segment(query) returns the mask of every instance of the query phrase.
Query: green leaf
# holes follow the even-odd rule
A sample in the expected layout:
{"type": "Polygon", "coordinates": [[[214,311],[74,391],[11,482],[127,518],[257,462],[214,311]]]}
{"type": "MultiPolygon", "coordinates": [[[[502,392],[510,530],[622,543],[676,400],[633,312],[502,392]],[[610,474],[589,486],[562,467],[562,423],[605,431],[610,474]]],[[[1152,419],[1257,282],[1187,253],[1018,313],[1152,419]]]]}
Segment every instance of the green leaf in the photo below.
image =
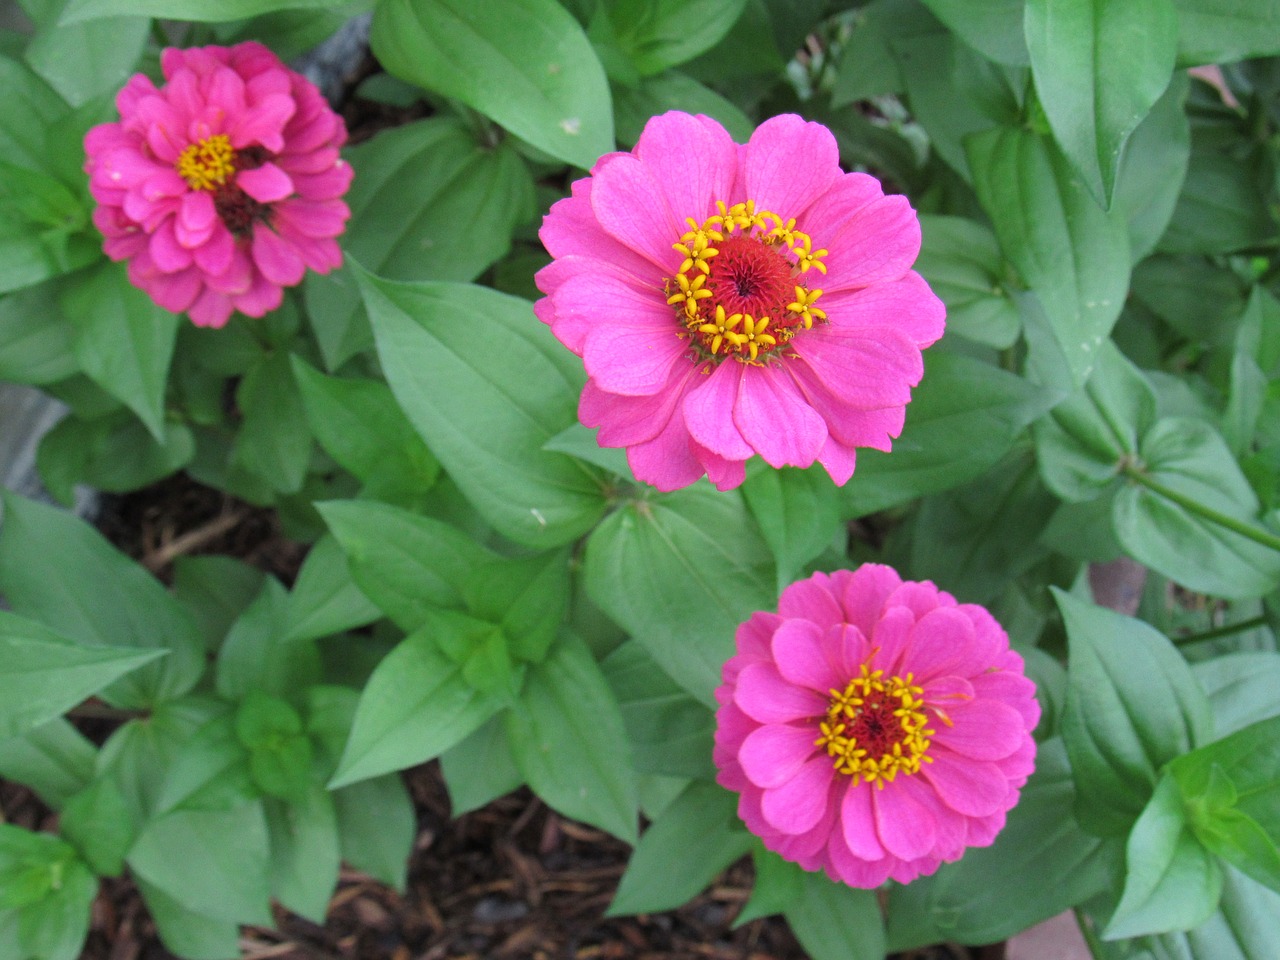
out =
{"type": "Polygon", "coordinates": [[[1081,502],[1095,498],[1119,476],[1124,458],[1137,456],[1139,440],[1156,421],[1156,395],[1145,376],[1107,339],[1099,350],[1097,364],[1083,388],[1054,407],[1049,416],[1036,423],[1034,433],[1039,464],[1045,482],[1060,498],[1072,502],[1081,502]]]}
{"type": "Polygon", "coordinates": [[[267,693],[299,704],[308,686],[318,681],[320,672],[319,656],[314,643],[287,639],[286,633],[289,611],[289,596],[280,583],[269,576],[258,595],[229,629],[216,664],[216,689],[221,696],[233,701],[243,699],[252,691],[267,693]]]}
{"type": "Polygon", "coordinates": [[[46,143],[51,125],[69,113],[69,107],[58,94],[24,64],[0,54],[0,86],[7,94],[0,103],[0,155],[8,162],[33,171],[45,170],[48,165],[46,143]]]}
{"type": "Polygon", "coordinates": [[[463,102],[548,154],[588,170],[600,155],[613,149],[612,112],[605,73],[580,26],[562,6],[552,0],[493,0],[479,7],[456,0],[388,0],[377,5],[370,41],[374,54],[389,73],[445,96],[463,102]]]}
{"type": "Polygon", "coordinates": [[[284,701],[257,690],[250,690],[235,712],[236,737],[249,752],[249,765],[254,784],[267,796],[293,802],[304,800],[311,791],[312,748],[309,740],[303,732],[303,722],[297,711],[284,701]]]}
{"type": "Polygon", "coordinates": [[[633,87],[614,86],[613,96],[618,140],[621,144],[632,145],[637,142],[644,126],[650,118],[670,110],[681,110],[688,113],[707,115],[721,123],[737,143],[746,143],[756,126],[739,107],[713,90],[685,74],[674,69],[646,78],[633,87]]]}
{"type": "Polygon", "coordinates": [[[898,63],[890,44],[891,39],[911,29],[935,32],[937,23],[921,5],[905,0],[874,0],[858,10],[851,34],[842,47],[832,91],[832,108],[839,108],[854,102],[885,94],[900,92],[905,89],[898,63]]]}
{"type": "Polygon", "coordinates": [[[1223,415],[1223,434],[1233,452],[1238,455],[1248,452],[1270,399],[1269,381],[1277,373],[1275,369],[1280,351],[1280,303],[1263,285],[1257,285],[1252,290],[1237,332],[1231,366],[1228,402],[1223,415]]]}
{"type": "Polygon", "coordinates": [[[17,932],[22,956],[45,960],[76,960],[81,954],[88,928],[92,903],[98,892],[98,880],[67,844],[47,835],[36,835],[5,824],[0,842],[0,886],[5,892],[0,898],[0,903],[22,893],[23,886],[30,893],[39,888],[39,895],[24,902],[17,918],[17,932]],[[19,834],[26,834],[34,843],[14,842],[19,834]],[[17,878],[13,872],[13,867],[19,868],[17,878]]]}
{"type": "Polygon", "coordinates": [[[59,820],[59,832],[74,845],[83,859],[98,875],[118,877],[123,870],[124,858],[136,838],[138,827],[119,788],[111,780],[103,778],[97,780],[68,800],[59,820]]]}
{"type": "Polygon", "coordinates": [[[71,514],[5,493],[3,531],[0,535],[0,588],[14,611],[84,645],[106,647],[141,647],[165,650],[170,654],[152,665],[135,670],[101,692],[112,705],[128,708],[154,707],[158,702],[181,695],[194,685],[204,671],[204,642],[189,614],[151,575],[111,547],[95,530],[71,514]]]}
{"type": "Polygon", "coordinates": [[[470,734],[502,706],[499,698],[478,692],[463,676],[463,668],[442,651],[441,641],[429,627],[408,635],[375,669],[363,691],[349,739],[338,768],[330,784],[331,789],[420,763],[437,756],[470,734]]]}
{"type": "Polygon", "coordinates": [[[618,703],[584,642],[571,635],[563,635],[545,660],[530,667],[521,696],[506,715],[507,734],[518,769],[535,793],[555,810],[568,817],[594,825],[634,845],[637,838],[637,786],[629,760],[629,748],[618,703]]]}
{"type": "Polygon", "coordinates": [[[711,49],[725,37],[743,12],[746,0],[615,0],[608,7],[617,40],[641,76],[656,74],[687,61],[711,49]]]}
{"type": "Polygon", "coordinates": [[[74,350],[82,370],[105,390],[135,411],[158,441],[164,442],[164,402],[168,373],[180,318],[154,304],[148,295],[128,282],[123,264],[107,264],[79,276],[62,297],[62,308],[75,325],[74,350]]]}
{"type": "Polygon", "coordinates": [[[178,557],[174,567],[174,585],[176,597],[191,611],[205,635],[206,648],[214,652],[221,646],[231,626],[260,592],[266,576],[262,571],[234,558],[216,555],[178,557]]]}
{"type": "Polygon", "coordinates": [[[1028,61],[1027,43],[1024,38],[1023,17],[1024,0],[923,0],[924,4],[942,21],[965,42],[991,60],[1012,66],[1025,65],[1028,61]]]}
{"type": "Polygon", "coordinates": [[[674,800],[643,833],[632,855],[607,912],[609,916],[662,911],[681,906],[702,891],[718,874],[745,854],[752,846],[753,838],[743,827],[737,815],[737,796],[712,783],[694,781],[674,800]]]}
{"type": "Polygon", "coordinates": [[[1191,149],[1190,123],[1184,106],[1190,84],[1184,74],[1175,74],[1165,91],[1129,138],[1122,153],[1114,193],[1114,205],[1125,217],[1128,228],[1131,263],[1137,263],[1154,250],[1172,217],[1187,172],[1191,149]]]}
{"type": "Polygon", "coordinates": [[[19,737],[0,740],[0,777],[26,785],[54,810],[60,809],[70,798],[88,785],[94,775],[97,748],[68,721],[58,718],[19,737]]]}
{"type": "MultiPolygon", "coordinates": [[[[1195,142],[1193,146],[1184,184],[1171,220],[1159,243],[1159,250],[1174,253],[1226,254],[1275,243],[1279,231],[1260,186],[1266,175],[1257,157],[1247,157],[1243,160],[1227,153],[1211,152],[1195,142]]],[[[1247,150],[1243,139],[1238,146],[1247,150]]]]}
{"type": "Polygon", "coordinates": [[[116,647],[85,646],[45,628],[38,623],[0,610],[0,738],[15,737],[48,722],[131,671],[164,655],[163,650],[116,647]]]}
{"type": "Polygon", "coordinates": [[[1111,885],[1118,844],[1105,842],[1084,832],[1071,813],[1077,794],[1063,741],[1056,737],[1038,745],[1035,772],[1023,788],[1020,802],[1009,811],[1007,823],[990,847],[969,849],[959,862],[942,865],[935,876],[892,888],[888,907],[890,946],[897,950],[945,939],[969,943],[987,943],[1001,940],[1089,899],[1111,885]],[[1047,863],[1054,863],[1055,883],[1042,883],[1047,863]]]}
{"type": "Polygon", "coordinates": [[[797,939],[813,960],[879,960],[886,955],[885,929],[875,891],[855,889],[831,881],[822,873],[806,873],[801,876],[802,894],[785,910],[785,917],[797,939]]]}
{"type": "Polygon", "coordinates": [[[525,558],[499,560],[477,568],[468,576],[463,596],[470,611],[479,617],[500,625],[506,637],[510,638],[511,654],[519,660],[538,661],[544,657],[569,607],[571,585],[569,564],[570,558],[566,549],[525,558]]]}
{"type": "MultiPolygon", "coordinates": [[[[434,118],[391,128],[346,153],[356,175],[345,198],[353,217],[342,243],[347,254],[370,271],[392,280],[471,281],[508,251],[513,231],[533,217],[534,189],[529,170],[511,143],[478,143],[475,133],[458,119],[434,118]]],[[[348,358],[373,346],[353,272],[345,269],[328,275],[311,274],[304,286],[308,311],[327,366],[335,370],[348,358]]]]}
{"type": "Polygon", "coordinates": [[[339,633],[371,623],[381,617],[381,611],[356,584],[351,575],[345,553],[335,536],[326,535],[313,546],[304,562],[288,601],[286,615],[286,639],[290,641],[310,640],[339,633]]]}
{"type": "Polygon", "coordinates": [[[740,497],[715,492],[704,486],[695,486],[679,492],[638,501],[616,511],[601,523],[588,540],[584,564],[585,586],[592,601],[640,642],[664,671],[702,702],[714,706],[713,690],[720,682],[722,664],[732,654],[735,629],[755,611],[775,606],[773,567],[767,546],[748,517],[740,497]]]}
{"type": "Polygon", "coordinates": [[[332,791],[343,860],[355,868],[401,891],[405,890],[405,876],[409,858],[417,832],[416,817],[412,801],[399,776],[389,775],[366,780],[332,791]]]}
{"type": "Polygon", "coordinates": [[[240,952],[240,930],[236,922],[214,917],[188,909],[158,886],[148,883],[143,877],[134,876],[134,880],[165,946],[187,960],[225,960],[240,952]]]}
{"type": "Polygon", "coordinates": [[[60,279],[34,286],[0,297],[0,378],[13,383],[45,384],[63,380],[80,370],[72,349],[72,328],[58,306],[56,294],[63,288],[60,279]]]}
{"type": "Polygon", "coordinates": [[[58,888],[62,869],[75,859],[75,849],[64,841],[48,833],[36,832],[3,822],[0,830],[0,909],[22,908],[38,902],[58,888]]]}
{"type": "Polygon", "coordinates": [[[362,273],[360,283],[373,322],[385,375],[401,406],[433,452],[479,512],[501,533],[522,544],[545,549],[574,540],[593,527],[605,508],[604,496],[598,475],[576,460],[542,449],[545,443],[574,421],[583,376],[579,360],[555,341],[549,329],[535,319],[528,303],[487,289],[458,284],[393,284],[362,273]]]}
{"type": "Polygon", "coordinates": [[[317,923],[323,923],[337,882],[340,864],[340,841],[333,797],[321,785],[315,784],[292,803],[268,800],[265,807],[271,854],[270,878],[272,893],[284,907],[317,923]]]}
{"type": "Polygon", "coordinates": [[[289,355],[285,350],[266,355],[245,374],[236,391],[236,403],[244,416],[233,449],[233,461],[268,483],[272,489],[284,493],[296,493],[301,489],[310,460],[311,438],[300,394],[292,372],[289,355]]]}
{"type": "Polygon", "coordinates": [[[504,718],[500,715],[495,715],[465,739],[441,754],[441,769],[448,789],[451,814],[456,817],[484,806],[493,800],[515,790],[524,782],[512,755],[504,718]]]}
{"type": "Polygon", "coordinates": [[[1132,0],[1119,4],[1093,0],[1027,0],[1025,31],[1037,93],[1057,142],[1095,199],[1106,208],[1111,206],[1122,152],[1130,135],[1167,88],[1173,70],[1177,39],[1177,19],[1171,0],[1132,0]]]}
{"type": "Polygon", "coordinates": [[[471,571],[494,560],[496,556],[451,525],[385,504],[363,501],[330,501],[315,505],[346,555],[352,578],[364,593],[401,628],[409,632],[420,627],[429,611],[436,608],[463,608],[463,592],[471,571]]]}
{"type": "Polygon", "coordinates": [[[735,928],[758,918],[783,913],[803,895],[803,871],[794,862],[786,860],[757,843],[752,852],[755,876],[751,897],[736,917],[734,923],[735,928]]]}
{"type": "Polygon", "coordinates": [[[186,910],[216,919],[243,923],[270,924],[269,895],[269,834],[261,802],[252,802],[225,809],[177,809],[154,818],[144,826],[127,859],[132,872],[165,893],[186,910]]]}
{"type": "Polygon", "coordinates": [[[348,4],[351,0],[69,0],[61,22],[70,23],[124,15],[140,15],[165,19],[188,20],[203,22],[223,22],[248,18],[278,10],[300,8],[336,8],[348,4]]]}
{"type": "Polygon", "coordinates": [[[1016,342],[1022,329],[1018,307],[1003,289],[1006,268],[994,235],[984,226],[967,218],[924,215],[920,217],[923,236],[921,251],[915,267],[947,306],[947,332],[1000,349],[1008,348],[1016,342]]]}
{"type": "Polygon", "coordinates": [[[95,22],[62,24],[58,22],[62,9],[70,4],[56,2],[23,53],[28,64],[72,106],[80,106],[96,97],[112,94],[123,86],[143,52],[152,23],[146,18],[122,17],[99,20],[95,22]]]}
{"type": "Polygon", "coordinates": [[[695,699],[664,672],[637,641],[625,641],[604,660],[601,667],[617,698],[632,750],[633,764],[637,772],[707,780],[714,779],[715,770],[711,760],[715,727],[715,715],[705,704],[695,699]]]}
{"type": "Polygon", "coordinates": [[[778,591],[799,577],[804,565],[827,549],[841,535],[838,531],[843,497],[823,470],[778,469],[762,469],[752,472],[743,486],[744,498],[775,558],[778,591]]]}
{"type": "MultiPolygon", "coordinates": [[[[1258,597],[1273,591],[1280,582],[1280,554],[1209,519],[1140,482],[1131,482],[1117,494],[1113,515],[1116,534],[1126,549],[1138,560],[1191,589],[1236,600],[1258,597]]],[[[1258,501],[1222,438],[1211,425],[1201,420],[1179,417],[1160,420],[1144,435],[1139,452],[1142,461],[1133,470],[1176,496],[1186,498],[1238,522],[1258,527],[1258,501]]]]}
{"type": "Polygon", "coordinates": [[[1250,58],[1280,53],[1280,0],[1173,0],[1177,10],[1179,30],[1178,66],[1228,63],[1250,58]]]}
{"type": "Polygon", "coordinates": [[[957,487],[985,473],[1005,456],[1017,436],[1053,402],[1053,395],[1024,379],[985,362],[934,350],[926,353],[924,377],[907,409],[906,424],[891,453],[860,449],[856,471],[845,489],[850,508],[860,517],[926,495],[957,487]]]}
{"type": "Polygon", "coordinates": [[[1192,929],[1203,922],[1214,912],[1222,892],[1223,874],[1216,861],[1187,828],[1177,782],[1171,777],[1163,777],[1130,834],[1126,846],[1127,875],[1121,900],[1103,932],[1104,938],[1111,940],[1176,930],[1192,929]]]}
{"type": "Polygon", "coordinates": [[[1084,602],[1055,588],[1053,593],[1063,616],[1069,643],[1067,702],[1062,724],[1077,788],[1076,813],[1083,828],[1104,837],[1125,833],[1142,813],[1154,790],[1161,766],[1207,740],[1213,727],[1208,700],[1196,683],[1189,667],[1166,638],[1145,623],[1084,602]]]}
{"type": "Polygon", "coordinates": [[[1280,705],[1275,696],[1275,691],[1280,688],[1280,654],[1268,651],[1231,653],[1193,664],[1192,669],[1196,679],[1210,700],[1213,712],[1215,732],[1220,736],[1231,734],[1255,722],[1280,714],[1280,705]]]}
{"type": "Polygon", "coordinates": [[[439,473],[439,465],[398,406],[390,389],[383,380],[338,378],[323,375],[294,355],[292,364],[312,434],[326,452],[367,486],[372,486],[381,494],[422,495],[434,482],[439,473]]]}
{"type": "Polygon", "coordinates": [[[1120,313],[1128,288],[1129,256],[1126,226],[1117,212],[1108,215],[1093,200],[1064,156],[1046,138],[1025,129],[1001,128],[969,136],[965,144],[978,198],[992,219],[1002,250],[1040,300],[1056,340],[1064,353],[1073,382],[1079,386],[1088,378],[1098,350],[1120,313]]]}

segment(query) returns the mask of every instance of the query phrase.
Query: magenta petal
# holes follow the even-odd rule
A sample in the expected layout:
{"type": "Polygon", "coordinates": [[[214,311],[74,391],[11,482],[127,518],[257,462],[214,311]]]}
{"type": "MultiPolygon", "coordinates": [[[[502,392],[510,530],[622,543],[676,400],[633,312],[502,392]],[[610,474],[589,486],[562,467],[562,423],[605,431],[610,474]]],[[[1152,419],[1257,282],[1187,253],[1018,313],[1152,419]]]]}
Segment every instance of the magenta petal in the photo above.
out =
{"type": "Polygon", "coordinates": [[[596,439],[602,447],[626,447],[652,440],[666,428],[686,389],[684,381],[696,375],[693,368],[684,369],[677,365],[671,368],[671,375],[665,387],[652,395],[626,396],[605,392],[592,380],[588,379],[580,396],[579,419],[585,426],[601,428],[596,439]]]}
{"type": "Polygon", "coordinates": [[[1007,704],[1019,711],[1023,718],[1026,731],[1034,729],[1040,717],[1040,707],[1035,698],[1035,684],[1025,676],[1004,670],[993,672],[985,672],[971,679],[975,696],[998,700],[1007,704]]]}
{"type": "Polygon", "coordinates": [[[779,600],[779,613],[782,617],[807,619],[824,628],[843,622],[843,612],[830,587],[828,577],[820,574],[789,585],[782,593],[779,600]]]}
{"type": "Polygon", "coordinates": [[[885,601],[902,583],[900,576],[890,567],[880,564],[864,564],[854,571],[841,592],[840,601],[849,622],[855,625],[867,636],[871,635],[883,611],[885,601]]]}
{"type": "Polygon", "coordinates": [[[841,806],[841,827],[844,841],[853,855],[864,860],[879,860],[888,855],[876,832],[875,813],[872,796],[876,789],[868,784],[863,783],[847,788],[841,806]]]}
{"type": "Polygon", "coordinates": [[[702,446],[726,459],[744,460],[752,456],[755,451],[743,438],[734,422],[733,413],[745,365],[728,361],[717,366],[710,376],[701,378],[701,382],[693,387],[683,401],[684,418],[691,436],[702,446]]]}
{"type": "Polygon", "coordinates": [[[911,670],[914,666],[914,662],[905,662],[916,617],[910,610],[902,607],[888,607],[877,622],[869,639],[872,649],[871,664],[874,669],[881,669],[892,675],[911,670]]]}
{"type": "Polygon", "coordinates": [[[824,638],[824,648],[832,674],[840,678],[837,683],[833,685],[835,689],[843,689],[851,679],[859,675],[861,666],[869,660],[872,651],[870,645],[859,629],[851,624],[841,623],[829,627],[824,638]]]}
{"type": "Polygon", "coordinates": [[[891,329],[843,328],[834,322],[815,327],[793,341],[796,353],[792,374],[802,385],[814,380],[846,405],[856,409],[872,410],[904,404],[910,401],[910,388],[920,381],[924,370],[919,348],[903,334],[891,329]]]}
{"type": "MultiPolygon", "coordinates": [[[[839,441],[829,434],[816,459],[824,468],[835,485],[842,486],[850,480],[855,470],[857,457],[855,448],[839,441]]],[[[827,427],[830,431],[830,420],[827,427]]]]}
{"type": "Polygon", "coordinates": [[[689,228],[683,219],[691,217],[699,224],[715,210],[714,200],[728,198],[733,186],[736,173],[736,146],[722,126],[707,118],[676,112],[670,112],[650,119],[635,147],[635,152],[649,170],[655,182],[660,184],[671,212],[681,226],[668,242],[673,243],[689,228]]]}
{"type": "Polygon", "coordinates": [[[866,860],[858,858],[848,848],[841,837],[833,836],[829,849],[832,869],[836,877],[848,886],[859,889],[876,889],[888,879],[892,870],[899,862],[896,858],[887,856],[876,860],[866,860]]]}
{"type": "Polygon", "coordinates": [[[825,443],[827,432],[826,423],[803,399],[790,379],[771,369],[745,365],[746,369],[733,412],[734,421],[746,441],[772,466],[779,468],[786,466],[806,467],[812,464],[825,443]]]}
{"type": "Polygon", "coordinates": [[[850,678],[836,673],[827,655],[824,630],[812,621],[793,619],[784,621],[772,637],[772,654],[778,669],[784,679],[793,684],[811,689],[825,696],[832,689],[842,689],[850,678]]]}
{"type": "MultiPolygon", "coordinates": [[[[755,201],[757,209],[769,210],[784,218],[797,217],[841,177],[838,148],[830,131],[820,124],[806,121],[795,115],[781,115],[766,120],[753,133],[744,151],[743,172],[747,197],[755,201]]],[[[829,246],[823,236],[814,238],[820,246],[829,246]]]]}
{"type": "Polygon", "coordinates": [[[823,241],[830,252],[825,261],[828,270],[824,280],[824,288],[832,291],[868,286],[899,279],[910,269],[919,253],[921,238],[919,221],[907,198],[896,194],[872,201],[852,216],[837,235],[823,241]]]}
{"type": "Polygon", "coordinates": [[[974,648],[975,633],[971,620],[962,612],[953,607],[945,607],[931,610],[918,620],[912,632],[910,644],[909,663],[917,681],[925,683],[932,678],[944,675],[971,676],[985,668],[989,663],[978,656],[974,648]]]}
{"type": "Polygon", "coordinates": [[[627,451],[628,464],[637,480],[650,484],[661,491],[669,492],[686,486],[703,476],[704,468],[692,452],[688,432],[681,417],[676,412],[659,434],[652,439],[629,447],[627,451]]]}
{"type": "Polygon", "coordinates": [[[643,255],[659,268],[658,276],[674,276],[681,259],[672,246],[688,228],[681,219],[676,218],[667,205],[662,188],[645,164],[633,156],[620,156],[595,174],[591,197],[592,208],[597,220],[606,232],[619,242],[643,255]]]}
{"type": "Polygon", "coordinates": [[[937,832],[937,822],[929,805],[922,798],[923,792],[916,785],[912,776],[903,776],[881,789],[871,790],[877,835],[881,843],[889,853],[904,860],[912,860],[927,855],[933,848],[937,832]]]}
{"type": "Polygon", "coordinates": [[[798,227],[814,236],[836,237],[857,213],[869,204],[884,196],[881,183],[867,173],[843,173],[830,186],[798,219],[798,227]]]}
{"type": "Polygon", "coordinates": [[[946,710],[946,718],[951,721],[936,724],[935,741],[963,756],[977,760],[990,761],[999,760],[1011,755],[1021,746],[1027,735],[1021,715],[1013,708],[996,700],[975,700],[965,703],[958,703],[946,710]]]}
{"type": "Polygon", "coordinates": [[[816,752],[814,730],[806,728],[777,724],[767,724],[756,729],[746,737],[738,753],[738,759],[748,778],[760,788],[775,788],[785,783],[798,773],[801,767],[816,752]]]}
{"type": "Polygon", "coordinates": [[[677,336],[669,316],[664,316],[659,308],[653,306],[646,312],[638,299],[634,304],[639,308],[626,315],[616,314],[607,322],[593,326],[584,342],[583,359],[587,373],[604,391],[626,395],[649,395],[660,391],[670,378],[672,365],[689,362],[683,358],[688,345],[677,336]]]}
{"type": "Polygon", "coordinates": [[[261,203],[270,203],[290,197],[294,191],[293,183],[290,176],[273,163],[266,163],[259,167],[239,172],[236,177],[236,185],[240,187],[251,197],[261,203]]]}
{"type": "Polygon", "coordinates": [[[275,286],[292,286],[300,283],[305,273],[305,263],[296,249],[268,227],[260,223],[254,226],[252,250],[253,260],[265,279],[275,286]]]}
{"type": "Polygon", "coordinates": [[[919,348],[927,347],[942,337],[945,327],[945,306],[918,273],[909,270],[901,279],[855,290],[843,291],[825,291],[820,303],[832,318],[837,316],[842,329],[873,329],[887,325],[906,336],[919,348]]]}
{"type": "Polygon", "coordinates": [[[776,829],[786,834],[797,835],[805,833],[814,827],[829,811],[829,787],[834,775],[830,761],[824,756],[809,760],[792,779],[777,788],[765,790],[762,799],[762,812],[767,822],[776,829]]]}
{"type": "Polygon", "coordinates": [[[591,205],[591,179],[585,178],[572,184],[572,196],[559,201],[552,205],[539,232],[539,237],[550,254],[557,259],[567,256],[580,255],[611,264],[637,278],[647,278],[654,284],[660,283],[662,274],[648,259],[607,233],[600,224],[591,205]]]}
{"type": "MultiPolygon", "coordinates": [[[[734,700],[744,712],[761,723],[776,724],[823,717],[827,708],[827,699],[811,690],[793,685],[785,680],[772,663],[756,663],[748,666],[739,675],[734,700]]],[[[814,740],[818,736],[816,723],[813,734],[814,740]]]]}
{"type": "Polygon", "coordinates": [[[922,765],[921,772],[935,788],[940,799],[955,811],[972,817],[982,817],[1003,809],[1009,788],[1007,779],[995,764],[964,758],[935,744],[927,754],[932,761],[922,765]]]}

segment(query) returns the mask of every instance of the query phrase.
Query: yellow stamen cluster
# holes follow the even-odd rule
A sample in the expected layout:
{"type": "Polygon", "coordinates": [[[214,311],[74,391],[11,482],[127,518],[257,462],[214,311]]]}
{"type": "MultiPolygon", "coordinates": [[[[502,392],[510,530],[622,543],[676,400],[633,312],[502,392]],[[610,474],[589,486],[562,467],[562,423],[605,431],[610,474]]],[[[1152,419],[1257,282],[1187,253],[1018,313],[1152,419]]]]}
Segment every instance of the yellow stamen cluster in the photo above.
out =
{"type": "Polygon", "coordinates": [[[815,320],[825,321],[826,313],[813,305],[823,292],[797,283],[794,287],[795,301],[778,303],[777,316],[743,312],[727,313],[722,305],[714,302],[715,293],[708,284],[714,259],[722,254],[719,245],[731,237],[751,239],[775,251],[778,257],[786,256],[794,279],[814,268],[825,275],[827,269],[822,258],[829,254],[826,249],[814,250],[810,235],[795,228],[795,219],[786,220],[771,211],[757,211],[753,199],[730,206],[717,200],[718,213],[699,223],[691,217],[685,220],[690,229],[672,247],[684,257],[675,276],[665,281],[668,304],[675,307],[689,337],[711,356],[731,355],[743,362],[759,363],[759,357],[791,339],[798,328],[810,329],[815,320]]]}
{"type": "Polygon", "coordinates": [[[933,734],[922,698],[924,690],[913,682],[913,675],[884,677],[884,670],[871,671],[865,663],[859,675],[851,680],[843,691],[831,690],[826,719],[820,723],[821,735],[814,744],[827,750],[837,772],[851,776],[855,785],[864,781],[882,788],[900,773],[910,775],[919,772],[922,763],[933,762],[927,754],[933,734]]]}
{"type": "Polygon", "coordinates": [[[210,191],[225,184],[236,173],[236,152],[225,134],[218,134],[203,139],[186,147],[177,159],[176,170],[193,189],[210,191]]]}

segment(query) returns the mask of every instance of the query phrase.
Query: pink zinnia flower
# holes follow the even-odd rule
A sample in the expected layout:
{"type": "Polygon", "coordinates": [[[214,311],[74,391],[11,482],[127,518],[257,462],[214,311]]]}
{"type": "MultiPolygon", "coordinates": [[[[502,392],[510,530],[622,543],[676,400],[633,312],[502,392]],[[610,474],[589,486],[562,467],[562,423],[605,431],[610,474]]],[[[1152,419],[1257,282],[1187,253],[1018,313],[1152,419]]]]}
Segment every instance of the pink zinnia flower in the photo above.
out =
{"type": "Polygon", "coordinates": [[[873,176],[840,171],[836,142],[827,128],[790,114],[769,119],[740,147],[710,118],[675,112],[651,118],[633,152],[608,154],[547,215],[539,236],[555,260],[535,276],[543,297],[534,310],[565,346],[583,358],[588,378],[578,409],[583,424],[598,427],[600,445],[625,448],[635,476],[666,491],[685,486],[705,474],[722,490],[743,483],[745,461],[758,452],[773,467],[822,464],[839,485],[852,476],[857,446],[888,450],[902,427],[911,389],[923,376],[921,350],[943,334],[944,306],[911,267],[921,246],[918,219],[904,196],[886,196],[873,176]]]}
{"type": "Polygon", "coordinates": [[[768,848],[810,870],[824,869],[831,878],[859,888],[874,888],[890,877],[904,883],[959,858],[967,847],[990,845],[1033,769],[1036,746],[1030,734],[1041,714],[1021,657],[1010,649],[1006,633],[983,607],[958,602],[929,582],[905,582],[889,567],[867,564],[853,572],[818,573],[785,589],[777,613],[757,612],[737,631],[738,653],[726,663],[720,688],[714,756],[721,786],[740,792],[739,815],[768,848]]]}
{"type": "Polygon", "coordinates": [[[104,250],[112,260],[128,260],[129,279],[167,310],[187,313],[196,325],[221,327],[234,310],[256,318],[281,305],[283,287],[299,284],[308,268],[323,274],[341,265],[342,253],[336,241],[350,213],[342,198],[353,175],[338,153],[347,136],[345,126],[311,82],[285,66],[263,45],[248,41],[235,46],[164,50],[161,62],[166,84],[158,89],[146,75],[135,75],[116,97],[121,121],[96,126],[84,137],[91,191],[98,203],[93,219],[105,237],[104,250]]]}

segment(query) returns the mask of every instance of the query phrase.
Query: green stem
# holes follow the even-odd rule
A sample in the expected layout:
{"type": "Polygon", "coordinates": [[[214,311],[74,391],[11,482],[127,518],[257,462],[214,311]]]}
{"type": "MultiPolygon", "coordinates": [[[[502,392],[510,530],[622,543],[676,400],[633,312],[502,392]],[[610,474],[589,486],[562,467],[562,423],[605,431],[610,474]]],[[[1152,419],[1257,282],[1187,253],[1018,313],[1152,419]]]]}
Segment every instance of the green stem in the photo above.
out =
{"type": "Polygon", "coordinates": [[[1192,513],[1273,550],[1280,551],[1280,536],[1222,513],[1161,483],[1132,465],[1125,465],[1122,471],[1124,475],[1192,513]]]}
{"type": "Polygon", "coordinates": [[[1180,645],[1189,644],[1228,636],[1267,625],[1267,618],[1263,616],[1258,616],[1251,619],[1230,624],[1198,633],[1180,637],[1171,638],[1175,644],[1180,645]]]}
{"type": "Polygon", "coordinates": [[[1078,927],[1094,960],[1100,960],[1104,956],[1103,947],[1092,927],[1087,921],[1081,909],[1077,907],[1074,912],[1078,927]]]}

